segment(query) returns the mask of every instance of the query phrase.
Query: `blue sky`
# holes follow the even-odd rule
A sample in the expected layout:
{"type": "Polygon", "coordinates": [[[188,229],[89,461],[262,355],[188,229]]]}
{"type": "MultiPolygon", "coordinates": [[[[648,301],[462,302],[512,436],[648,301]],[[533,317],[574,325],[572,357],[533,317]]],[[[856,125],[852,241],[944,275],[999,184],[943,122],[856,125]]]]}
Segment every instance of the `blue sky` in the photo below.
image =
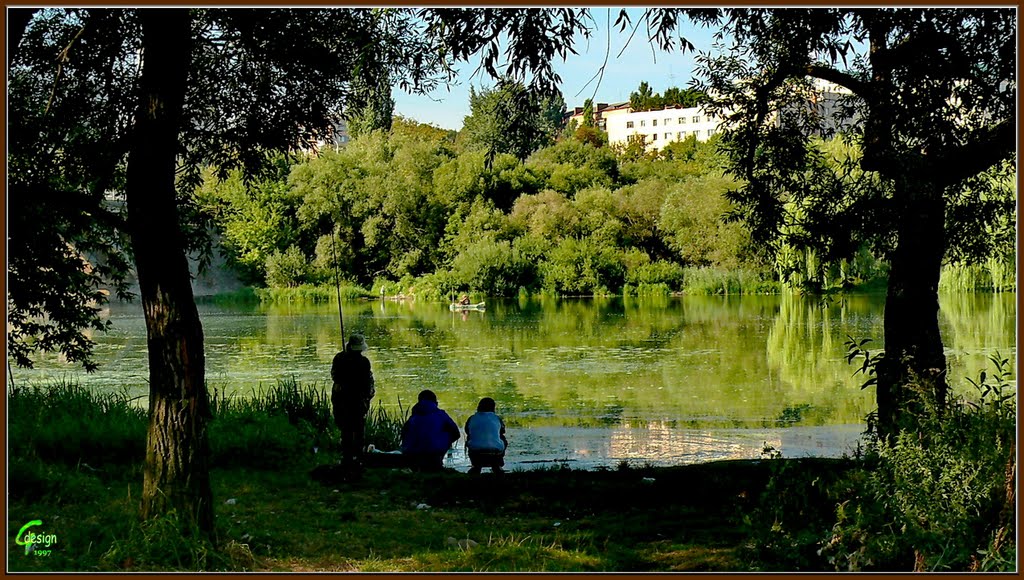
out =
{"type": "MultiPolygon", "coordinates": [[[[588,41],[579,36],[575,45],[578,55],[570,55],[566,61],[556,59],[555,68],[563,80],[561,88],[567,107],[582,106],[585,99],[594,97],[594,102],[625,102],[642,81],[648,81],[654,92],[659,93],[672,86],[683,88],[689,85],[693,73],[695,52],[681,53],[678,48],[669,54],[654,47],[647,41],[643,23],[621,56],[616,57],[629,37],[629,30],[620,33],[614,23],[621,8],[614,7],[592,9],[595,29],[588,41]],[[610,51],[604,76],[595,92],[595,82],[587,84],[598,71],[604,59],[609,33],[607,24],[611,25],[610,51]]],[[[493,81],[483,71],[471,77],[479,63],[478,59],[460,64],[458,84],[447,89],[442,87],[425,96],[411,95],[398,88],[394,88],[395,113],[444,128],[457,130],[462,127],[464,117],[469,114],[469,87],[493,86],[493,81]]],[[[678,32],[692,43],[698,52],[710,52],[715,31],[684,22],[678,32]]],[[[634,25],[642,10],[633,8],[634,25]]]]}

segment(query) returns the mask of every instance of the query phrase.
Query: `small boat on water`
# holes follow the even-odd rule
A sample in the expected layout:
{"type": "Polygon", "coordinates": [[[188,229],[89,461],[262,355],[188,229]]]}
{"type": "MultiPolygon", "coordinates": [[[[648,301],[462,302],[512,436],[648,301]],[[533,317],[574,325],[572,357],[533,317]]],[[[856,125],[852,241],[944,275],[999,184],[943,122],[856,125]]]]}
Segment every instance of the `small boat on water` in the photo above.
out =
{"type": "Polygon", "coordinates": [[[449,308],[452,311],[465,311],[470,310],[477,311],[481,311],[485,310],[485,303],[483,302],[473,304],[468,304],[450,303],[449,308]]]}

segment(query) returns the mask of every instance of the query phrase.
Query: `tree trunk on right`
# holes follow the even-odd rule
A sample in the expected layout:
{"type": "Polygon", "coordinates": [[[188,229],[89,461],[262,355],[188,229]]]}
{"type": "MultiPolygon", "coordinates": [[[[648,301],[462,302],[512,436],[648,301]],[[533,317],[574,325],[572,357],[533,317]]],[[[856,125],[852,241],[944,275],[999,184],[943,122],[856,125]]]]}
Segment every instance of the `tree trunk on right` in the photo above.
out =
{"type": "Polygon", "coordinates": [[[897,179],[897,202],[902,207],[901,220],[897,227],[897,246],[892,256],[884,315],[884,342],[885,354],[877,369],[878,432],[886,438],[915,423],[915,417],[928,405],[936,404],[940,410],[946,399],[946,362],[939,327],[938,285],[945,248],[945,203],[940,186],[918,176],[897,179]]]}

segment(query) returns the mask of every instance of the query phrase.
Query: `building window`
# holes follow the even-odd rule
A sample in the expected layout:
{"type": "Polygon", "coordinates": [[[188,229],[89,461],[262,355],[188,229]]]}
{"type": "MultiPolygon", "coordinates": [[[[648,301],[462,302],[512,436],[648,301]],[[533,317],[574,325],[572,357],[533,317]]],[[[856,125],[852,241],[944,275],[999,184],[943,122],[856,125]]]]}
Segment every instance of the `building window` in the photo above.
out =
{"type": "Polygon", "coordinates": [[[701,117],[699,116],[693,116],[692,118],[692,122],[695,123],[700,123],[701,121],[701,117]]]}
{"type": "Polygon", "coordinates": [[[685,117],[679,117],[676,121],[680,124],[686,124],[686,120],[685,117]]]}
{"type": "Polygon", "coordinates": [[[709,129],[708,131],[707,129],[707,136],[711,136],[714,135],[714,131],[713,129],[709,129]]]}
{"type": "Polygon", "coordinates": [[[682,140],[683,138],[684,132],[677,132],[677,140],[682,140]]]}
{"type": "Polygon", "coordinates": [[[658,123],[657,119],[653,119],[652,122],[652,126],[657,126],[658,124],[658,123]]]}
{"type": "Polygon", "coordinates": [[[640,126],[643,127],[645,126],[645,120],[641,120],[640,122],[640,126]]]}
{"type": "Polygon", "coordinates": [[[626,128],[633,128],[634,126],[634,122],[632,121],[627,121],[626,124],[626,128]]]}
{"type": "Polygon", "coordinates": [[[652,135],[652,141],[656,141],[658,137],[658,134],[656,133],[652,135]]]}
{"type": "Polygon", "coordinates": [[[670,122],[670,118],[666,118],[665,120],[664,118],[664,125],[666,125],[667,126],[670,122]]]}
{"type": "Polygon", "coordinates": [[[670,140],[671,138],[671,133],[665,133],[664,136],[665,140],[670,140]]]}

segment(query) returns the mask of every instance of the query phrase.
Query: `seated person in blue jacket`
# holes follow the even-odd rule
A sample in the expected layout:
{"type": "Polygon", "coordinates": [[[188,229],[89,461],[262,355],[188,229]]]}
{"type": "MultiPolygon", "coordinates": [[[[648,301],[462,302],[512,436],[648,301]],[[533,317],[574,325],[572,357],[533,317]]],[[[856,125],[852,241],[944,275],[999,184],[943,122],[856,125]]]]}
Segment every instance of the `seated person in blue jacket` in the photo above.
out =
{"type": "Polygon", "coordinates": [[[479,474],[482,467],[490,467],[493,473],[503,473],[505,451],[508,445],[505,435],[505,426],[502,419],[495,413],[496,405],[494,399],[485,396],[478,404],[477,412],[468,419],[465,425],[466,439],[466,448],[472,466],[468,473],[479,474]]]}
{"type": "Polygon", "coordinates": [[[411,411],[411,415],[404,425],[402,431],[401,450],[411,468],[422,470],[442,470],[444,457],[454,442],[460,438],[460,433],[456,424],[446,412],[439,408],[436,395],[431,390],[424,390],[418,394],[418,401],[411,411]]]}

